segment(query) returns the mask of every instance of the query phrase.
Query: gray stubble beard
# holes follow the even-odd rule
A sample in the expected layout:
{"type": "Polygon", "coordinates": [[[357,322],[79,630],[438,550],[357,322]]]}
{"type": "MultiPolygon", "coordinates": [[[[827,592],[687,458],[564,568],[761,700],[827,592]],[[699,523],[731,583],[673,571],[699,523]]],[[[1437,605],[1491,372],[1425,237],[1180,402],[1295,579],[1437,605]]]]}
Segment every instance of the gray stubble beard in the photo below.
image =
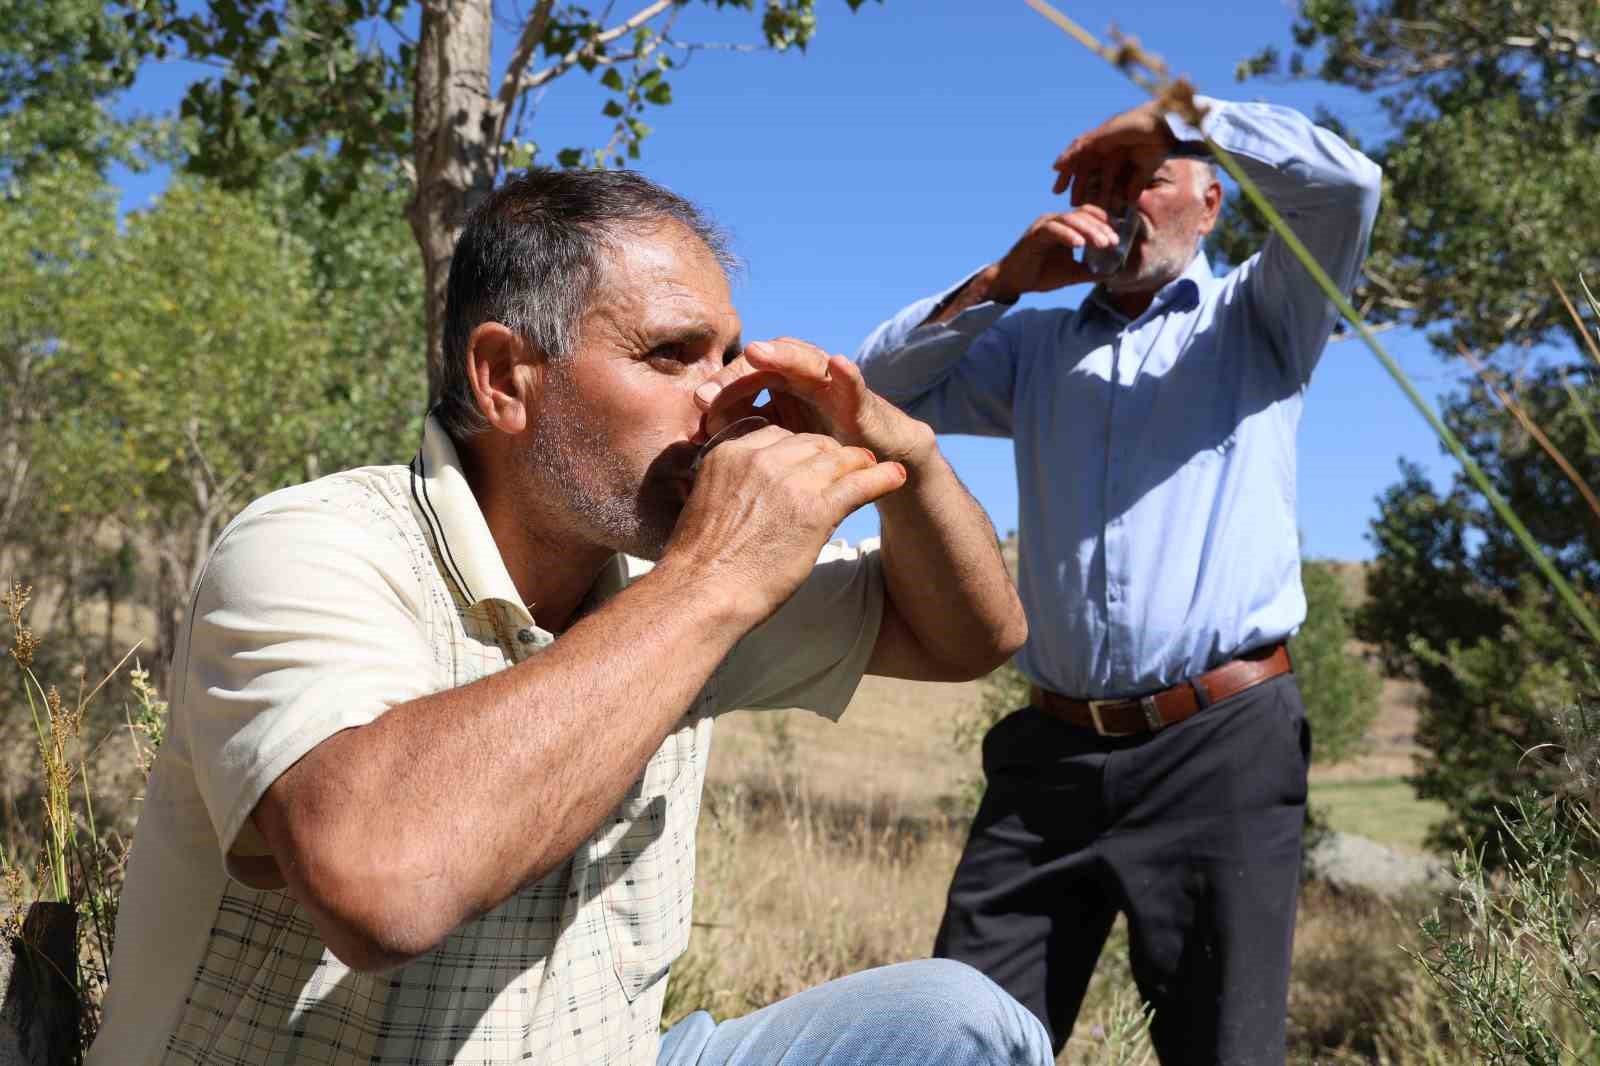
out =
{"type": "Polygon", "coordinates": [[[648,513],[647,498],[637,485],[628,491],[632,478],[622,457],[603,448],[603,436],[588,425],[582,406],[559,369],[551,377],[551,389],[525,458],[531,479],[543,492],[554,495],[541,505],[554,513],[549,516],[572,527],[581,537],[623,553],[652,560],[660,558],[678,516],[648,513]]]}

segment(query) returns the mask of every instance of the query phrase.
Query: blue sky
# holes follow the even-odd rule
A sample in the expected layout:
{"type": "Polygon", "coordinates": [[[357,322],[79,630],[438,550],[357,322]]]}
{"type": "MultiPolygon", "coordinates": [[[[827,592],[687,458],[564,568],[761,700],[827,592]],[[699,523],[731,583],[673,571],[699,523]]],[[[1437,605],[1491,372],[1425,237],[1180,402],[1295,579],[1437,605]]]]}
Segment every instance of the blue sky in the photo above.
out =
{"type": "MultiPolygon", "coordinates": [[[[871,0],[853,16],[843,0],[817,0],[819,33],[805,56],[702,51],[672,77],[676,103],[643,116],[655,128],[636,167],[704,206],[730,233],[748,268],[734,291],[748,338],[792,334],[845,353],[890,313],[1001,255],[1032,219],[1061,201],[1051,196],[1049,162],[1073,136],[1143,99],[1140,89],[1015,0],[871,0]]],[[[1441,483],[1453,465],[1372,354],[1356,340],[1331,345],[1312,383],[1299,439],[1300,519],[1306,555],[1346,559],[1371,557],[1366,533],[1378,493],[1396,480],[1399,457],[1415,460],[1441,483]]],[[[1210,95],[1285,104],[1308,112],[1321,102],[1357,131],[1378,131],[1381,117],[1376,100],[1314,83],[1235,82],[1234,66],[1265,43],[1287,47],[1293,9],[1278,0],[1243,0],[1224,9],[1173,0],[1136,5],[1088,0],[1059,6],[1097,35],[1118,24],[1210,95]]],[[[610,126],[598,113],[602,99],[579,74],[549,85],[527,132],[547,150],[603,142],[610,126]]],[[[1010,442],[951,436],[943,441],[951,461],[1002,532],[1016,526],[1017,506],[1010,442]]],[[[1430,400],[1450,389],[1458,374],[1435,357],[1419,338],[1394,330],[1382,339],[1430,400]]],[[[125,104],[127,110],[170,110],[197,69],[170,62],[146,68],[125,104]]],[[[756,17],[695,8],[679,21],[679,38],[747,42],[756,38],[756,17]]],[[[117,173],[125,209],[138,208],[159,192],[166,175],[117,173]]],[[[1034,306],[1075,306],[1086,290],[1076,288],[1025,299],[1034,306]]],[[[851,517],[841,532],[852,540],[876,531],[871,509],[851,517]]],[[[1071,457],[1063,457],[1062,477],[1072,477],[1071,457]]]]}

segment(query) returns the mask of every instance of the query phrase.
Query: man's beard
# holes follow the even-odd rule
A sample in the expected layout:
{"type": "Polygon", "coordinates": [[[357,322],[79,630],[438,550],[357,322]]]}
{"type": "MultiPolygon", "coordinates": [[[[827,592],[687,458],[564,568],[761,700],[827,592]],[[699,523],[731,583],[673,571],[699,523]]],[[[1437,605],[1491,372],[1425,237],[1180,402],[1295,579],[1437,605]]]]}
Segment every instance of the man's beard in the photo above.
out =
{"type": "Polygon", "coordinates": [[[1152,235],[1148,226],[1142,222],[1137,237],[1137,264],[1131,262],[1101,283],[1105,290],[1114,293],[1133,293],[1154,292],[1182,275],[1198,249],[1198,237],[1187,240],[1169,237],[1159,242],[1152,235]]]}
{"type": "Polygon", "coordinates": [[[660,558],[681,511],[683,501],[671,495],[669,482],[632,473],[624,457],[609,449],[606,436],[588,421],[583,404],[574,396],[559,369],[551,377],[551,387],[525,457],[532,479],[546,498],[534,506],[587,541],[627,554],[652,560],[660,558]]]}

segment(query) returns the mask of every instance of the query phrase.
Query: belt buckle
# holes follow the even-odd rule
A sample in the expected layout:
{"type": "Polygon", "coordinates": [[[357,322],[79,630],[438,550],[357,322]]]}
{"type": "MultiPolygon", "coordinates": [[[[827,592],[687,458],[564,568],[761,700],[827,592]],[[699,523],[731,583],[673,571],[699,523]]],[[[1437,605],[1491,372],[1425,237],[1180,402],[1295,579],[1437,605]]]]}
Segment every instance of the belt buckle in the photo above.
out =
{"type": "Polygon", "coordinates": [[[1095,729],[1098,735],[1109,738],[1115,738],[1135,735],[1138,731],[1110,731],[1106,729],[1100,716],[1100,706],[1137,702],[1145,718],[1149,732],[1155,732],[1162,728],[1165,724],[1155,703],[1153,694],[1134,699],[1124,698],[1086,700],[1095,729]]]}

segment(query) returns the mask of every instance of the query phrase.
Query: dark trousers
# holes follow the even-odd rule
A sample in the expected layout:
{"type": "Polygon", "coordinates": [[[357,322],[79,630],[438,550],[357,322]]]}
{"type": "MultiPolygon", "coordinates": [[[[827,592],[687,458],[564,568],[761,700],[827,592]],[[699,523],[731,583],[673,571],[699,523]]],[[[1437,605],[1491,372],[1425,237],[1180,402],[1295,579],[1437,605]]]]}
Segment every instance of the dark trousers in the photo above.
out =
{"type": "Polygon", "coordinates": [[[952,883],[934,954],[967,962],[992,977],[1045,1023],[1058,1054],[1070,1033],[1116,913],[1127,915],[1132,972],[1143,997],[1154,1008],[1151,1037],[1163,1066],[1281,1064],[1285,1057],[1287,995],[1311,737],[1293,675],[1284,675],[1244,691],[1156,734],[1107,739],[1025,707],[994,725],[982,744],[988,786],[952,883]]]}

